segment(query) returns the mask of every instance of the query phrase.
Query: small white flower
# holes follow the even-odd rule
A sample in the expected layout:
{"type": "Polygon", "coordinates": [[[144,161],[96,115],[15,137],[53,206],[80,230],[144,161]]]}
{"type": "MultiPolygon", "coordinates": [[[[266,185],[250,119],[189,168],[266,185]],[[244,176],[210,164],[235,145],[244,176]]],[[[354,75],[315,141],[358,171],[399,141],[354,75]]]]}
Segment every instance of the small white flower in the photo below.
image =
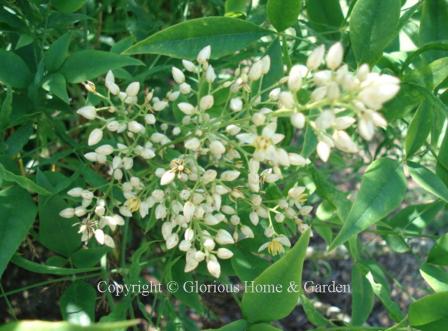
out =
{"type": "Polygon", "coordinates": [[[172,233],[167,239],[166,241],[166,245],[168,250],[173,248],[176,247],[179,241],[179,238],[177,234],[176,233],[172,233]]]}
{"type": "Polygon", "coordinates": [[[172,67],[172,74],[173,78],[177,84],[181,84],[185,82],[185,76],[183,72],[179,69],[175,67],[172,67]]]}
{"type": "Polygon", "coordinates": [[[70,196],[75,197],[80,197],[83,191],[84,190],[80,187],[75,187],[71,189],[66,193],[70,196]]]}
{"type": "Polygon", "coordinates": [[[191,201],[188,201],[184,204],[183,209],[183,214],[187,222],[191,221],[195,212],[196,207],[195,206],[191,201]]]}
{"type": "Polygon", "coordinates": [[[337,148],[342,151],[349,153],[356,153],[358,152],[358,148],[349,135],[344,131],[340,130],[336,130],[333,134],[333,136],[332,137],[336,148],[337,148]]]}
{"type": "Polygon", "coordinates": [[[223,154],[225,153],[225,147],[222,142],[218,140],[215,140],[211,142],[209,146],[210,150],[211,153],[216,156],[219,157],[223,154]]]}
{"type": "Polygon", "coordinates": [[[98,158],[97,155],[98,157],[97,153],[93,152],[89,152],[89,153],[84,154],[84,157],[88,160],[92,162],[96,162],[98,158]]]}
{"type": "Polygon", "coordinates": [[[105,235],[103,231],[104,230],[98,229],[96,229],[94,233],[95,237],[96,240],[99,244],[104,245],[105,241],[105,235]]]}
{"type": "Polygon", "coordinates": [[[234,136],[232,135],[237,135],[241,130],[241,128],[233,124],[231,124],[226,127],[226,132],[231,135],[234,136]]]}
{"type": "Polygon", "coordinates": [[[88,138],[88,145],[90,146],[95,145],[101,141],[103,137],[103,132],[101,129],[97,128],[95,128],[90,134],[88,138]]]}
{"type": "Polygon", "coordinates": [[[112,121],[108,123],[107,123],[106,127],[110,132],[114,132],[118,130],[120,126],[119,122],[114,120],[112,121]]]}
{"type": "Polygon", "coordinates": [[[189,94],[191,91],[192,90],[190,85],[189,84],[184,82],[185,83],[180,84],[179,89],[179,91],[183,94],[189,94]]]}
{"type": "Polygon", "coordinates": [[[89,120],[92,120],[96,118],[96,108],[92,106],[85,106],[77,110],[77,114],[78,114],[89,120]]]}
{"type": "Polygon", "coordinates": [[[245,237],[250,238],[254,238],[254,234],[251,228],[245,225],[244,225],[242,226],[241,227],[241,231],[245,237]]]}
{"type": "Polygon", "coordinates": [[[152,114],[146,114],[144,118],[146,123],[150,125],[152,125],[156,123],[156,119],[154,115],[152,114]]]}
{"type": "Polygon", "coordinates": [[[271,60],[269,55],[265,55],[261,60],[262,64],[262,72],[263,74],[267,74],[269,72],[271,64],[271,60]]]}
{"type": "Polygon", "coordinates": [[[213,67],[210,64],[207,68],[205,75],[206,81],[211,84],[212,83],[214,82],[216,78],[216,74],[213,67]]]}
{"type": "Polygon", "coordinates": [[[156,111],[161,111],[165,109],[168,105],[168,102],[164,100],[160,100],[156,102],[153,105],[153,109],[156,111]]]}
{"type": "Polygon", "coordinates": [[[248,76],[249,80],[254,81],[260,79],[263,74],[263,62],[261,61],[256,61],[251,67],[249,71],[248,76]]]}
{"type": "Polygon", "coordinates": [[[323,162],[327,162],[331,152],[331,145],[326,141],[322,141],[322,140],[318,142],[317,147],[317,153],[319,157],[323,162]]]}
{"type": "Polygon", "coordinates": [[[99,146],[95,150],[95,152],[98,154],[106,156],[112,154],[114,149],[113,148],[111,145],[107,144],[99,146]]]}

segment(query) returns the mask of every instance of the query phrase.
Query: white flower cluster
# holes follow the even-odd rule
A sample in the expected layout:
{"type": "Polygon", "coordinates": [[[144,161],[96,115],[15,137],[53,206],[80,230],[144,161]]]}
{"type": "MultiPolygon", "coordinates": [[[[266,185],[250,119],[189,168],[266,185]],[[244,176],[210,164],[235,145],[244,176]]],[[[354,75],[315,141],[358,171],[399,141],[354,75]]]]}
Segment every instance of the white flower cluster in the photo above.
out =
{"type": "Polygon", "coordinates": [[[310,161],[294,151],[282,133],[277,132],[278,118],[288,116],[295,128],[301,129],[308,123],[318,138],[317,153],[322,160],[327,161],[332,147],[351,153],[358,151],[356,145],[346,130],[357,122],[360,135],[368,140],[373,137],[375,126],[385,127],[386,122],[378,112],[382,105],[397,93],[399,87],[397,78],[369,72],[368,66],[361,66],[356,73],[349,72],[347,65],[342,65],[343,51],[339,43],[332,46],[326,54],[322,45],[310,54],[306,65],[294,65],[286,77],[267,88],[263,88],[263,79],[270,69],[270,58],[266,56],[251,62],[244,61],[234,72],[224,71],[218,74],[210,63],[211,47],[207,46],[200,51],[195,62],[182,60],[183,69],[172,67],[173,88],[162,98],[154,96],[154,91],[146,91],[141,97],[139,82],[133,82],[122,92],[110,70],[105,78],[106,96],[92,90],[108,104],[103,107],[85,106],[76,112],[89,121],[93,126],[87,141],[91,149],[84,157],[106,171],[111,179],[107,188],[95,191],[75,188],[67,193],[74,199],[81,199],[81,207],[63,209],[59,215],[66,218],[79,217],[81,238],[86,244],[93,236],[98,243],[114,247],[112,231],[128,222],[123,218],[152,217],[160,227],[167,250],[176,248],[186,254],[185,272],[193,271],[204,260],[211,275],[218,278],[221,273],[220,259],[230,259],[233,255],[230,245],[261,232],[267,239],[258,251],[266,249],[274,256],[291,245],[282,228],[285,222],[294,222],[301,232],[306,226],[302,219],[311,213],[312,207],[306,204],[309,192],[294,179],[281,200],[269,197],[268,188],[277,186],[283,189],[291,169],[306,166],[310,161]],[[300,89],[312,90],[310,99],[304,102],[297,97],[300,89]],[[327,69],[319,70],[325,58],[327,69]],[[121,197],[115,192],[118,187],[121,197]]]}

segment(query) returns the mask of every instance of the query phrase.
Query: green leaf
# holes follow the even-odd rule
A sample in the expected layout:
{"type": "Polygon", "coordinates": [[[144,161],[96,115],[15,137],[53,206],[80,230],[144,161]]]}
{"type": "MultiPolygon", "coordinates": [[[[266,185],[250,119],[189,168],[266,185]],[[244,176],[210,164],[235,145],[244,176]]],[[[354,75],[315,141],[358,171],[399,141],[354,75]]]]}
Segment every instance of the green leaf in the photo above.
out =
{"type": "Polygon", "coordinates": [[[409,308],[409,321],[410,325],[424,331],[429,330],[443,330],[448,322],[448,292],[442,292],[427,296],[412,303],[409,308]],[[434,327],[439,325],[442,327],[438,329],[434,327]]]}
{"type": "Polygon", "coordinates": [[[330,39],[336,40],[340,38],[339,30],[344,20],[344,18],[340,4],[339,0],[306,0],[306,9],[310,24],[313,29],[321,33],[323,37],[330,39]]]}
{"type": "Polygon", "coordinates": [[[443,181],[427,168],[423,166],[413,162],[408,162],[409,173],[415,182],[421,187],[428,192],[441,199],[446,202],[448,202],[448,188],[443,182],[443,181]]]}
{"type": "Polygon", "coordinates": [[[392,159],[384,158],[375,161],[368,167],[362,179],[360,190],[345,221],[341,230],[329,248],[330,251],[337,246],[342,244],[355,235],[366,229],[386,216],[400,205],[406,191],[406,181],[400,163],[392,159]]]}
{"type": "MultiPolygon", "coordinates": [[[[39,234],[38,239],[44,246],[57,253],[64,256],[69,256],[81,247],[81,237],[78,232],[78,228],[73,225],[78,221],[74,219],[65,219],[58,215],[60,211],[68,207],[61,195],[56,194],[46,197],[40,196],[38,205],[39,213],[39,234]]],[[[66,180],[66,177],[61,174],[47,172],[49,173],[42,173],[37,179],[38,184],[43,186],[46,185],[46,181],[52,183],[55,188],[57,183],[62,182],[66,180]]]]}
{"type": "Polygon", "coordinates": [[[319,326],[328,326],[333,325],[331,321],[324,317],[320,311],[314,306],[313,302],[304,295],[300,295],[300,300],[302,304],[303,309],[306,315],[308,321],[314,325],[319,326]]]}
{"type": "Polygon", "coordinates": [[[247,47],[251,43],[256,41],[261,37],[270,33],[269,31],[249,22],[240,19],[227,17],[206,17],[186,21],[175,25],[154,34],[132,46],[123,53],[126,54],[158,54],[178,58],[194,60],[201,49],[208,45],[212,47],[211,57],[216,59],[247,47]]]}
{"type": "Polygon", "coordinates": [[[68,55],[69,47],[71,39],[71,33],[67,32],[52,43],[48,50],[44,56],[44,61],[46,69],[51,72],[58,70],[62,65],[68,55]]]}
{"type": "Polygon", "coordinates": [[[14,186],[0,191],[0,248],[0,279],[9,261],[27,235],[35,219],[37,209],[30,195],[24,190],[18,186],[14,186]]]}
{"type": "Polygon", "coordinates": [[[56,96],[68,104],[69,102],[69,97],[67,92],[66,81],[65,77],[60,73],[55,73],[48,76],[48,77],[43,83],[42,87],[47,91],[56,96]]]}
{"type": "Polygon", "coordinates": [[[358,64],[365,63],[372,65],[376,63],[380,58],[384,49],[394,40],[398,33],[398,25],[400,13],[401,0],[358,0],[353,9],[350,19],[350,38],[355,56],[358,64]]]}
{"type": "Polygon", "coordinates": [[[82,326],[73,324],[66,322],[52,322],[35,320],[33,321],[26,321],[14,322],[1,326],[0,327],[0,331],[68,331],[115,331],[120,330],[139,324],[140,320],[133,320],[116,322],[106,323],[100,323],[94,324],[87,326],[82,326]]]}
{"type": "Polygon", "coordinates": [[[109,52],[94,50],[81,50],[69,56],[63,65],[60,71],[66,78],[69,83],[78,83],[95,78],[105,73],[110,70],[127,66],[140,65],[144,64],[140,61],[130,57],[109,52]]]}
{"type": "Polygon", "coordinates": [[[352,268],[352,312],[352,325],[357,326],[361,326],[365,323],[371,312],[373,308],[374,300],[374,294],[371,286],[369,282],[366,277],[366,273],[365,268],[359,264],[354,264],[352,268]]]}
{"type": "Polygon", "coordinates": [[[63,319],[71,323],[81,325],[88,325],[95,321],[96,290],[89,284],[83,281],[74,281],[63,293],[60,300],[60,309],[63,319]]]}
{"type": "Polygon", "coordinates": [[[366,277],[370,284],[374,294],[379,298],[383,305],[386,309],[390,317],[396,322],[398,322],[402,320],[404,316],[400,309],[400,307],[397,303],[392,300],[391,295],[391,289],[382,270],[378,265],[374,263],[370,263],[369,266],[370,272],[367,273],[366,277]]]}
{"type": "Polygon", "coordinates": [[[12,52],[0,49],[0,82],[10,86],[14,88],[23,88],[27,87],[31,80],[31,73],[26,63],[19,56],[12,52]]]}
{"type": "Polygon", "coordinates": [[[247,331],[282,331],[282,329],[280,329],[269,324],[263,323],[259,323],[261,324],[255,324],[248,327],[247,331]]]}
{"type": "Polygon", "coordinates": [[[51,0],[51,4],[59,11],[60,11],[64,13],[70,13],[74,12],[78,10],[85,4],[86,0],[51,0]]]}
{"type": "Polygon", "coordinates": [[[430,102],[424,101],[417,110],[409,126],[408,131],[405,142],[405,147],[407,158],[409,158],[423,146],[430,132],[432,123],[432,108],[430,102]]]}
{"type": "Polygon", "coordinates": [[[38,193],[42,195],[47,195],[51,194],[50,192],[43,187],[35,183],[35,182],[24,176],[20,176],[13,173],[8,170],[0,163],[0,181],[2,180],[15,183],[21,187],[29,191],[30,192],[38,193]]]}
{"type": "Polygon", "coordinates": [[[247,251],[238,249],[233,249],[234,255],[231,260],[231,264],[236,274],[241,280],[246,281],[252,281],[266,269],[270,265],[267,261],[247,251]]]}
{"type": "Polygon", "coordinates": [[[448,265],[448,233],[446,233],[437,240],[437,241],[430,251],[428,255],[428,262],[433,264],[442,265],[448,265]]]}
{"type": "Polygon", "coordinates": [[[203,331],[246,331],[247,329],[247,321],[243,320],[239,320],[230,323],[218,329],[208,329],[203,331]]]}
{"type": "MultiPolygon", "coordinates": [[[[12,111],[12,102],[13,92],[11,88],[9,87],[7,91],[6,95],[3,101],[0,111],[0,132],[2,132],[3,133],[6,128],[10,125],[10,119],[12,111]]],[[[0,134],[0,141],[4,139],[3,134],[0,134]]]]}
{"type": "Polygon", "coordinates": [[[299,291],[288,291],[289,286],[293,284],[300,289],[302,288],[301,283],[303,263],[305,258],[306,249],[308,245],[310,234],[309,229],[303,233],[298,241],[288,253],[268,268],[259,276],[254,281],[254,286],[272,285],[281,286],[281,291],[272,293],[260,292],[247,292],[243,295],[242,304],[242,312],[244,317],[250,322],[268,322],[280,319],[286,317],[296,306],[300,295],[299,291]]]}
{"type": "Polygon", "coordinates": [[[250,0],[226,0],[225,5],[225,15],[228,16],[233,16],[246,15],[248,6],[249,6],[250,0]]]}
{"type": "MultiPolygon", "coordinates": [[[[421,46],[436,41],[444,41],[448,40],[448,0],[424,0],[422,5],[420,25],[419,36],[421,46]]],[[[425,54],[425,57],[429,59],[434,59],[438,57],[442,54],[446,54],[447,52],[442,52],[432,51],[425,54]]]]}
{"type": "Polygon", "coordinates": [[[298,17],[300,13],[301,5],[301,0],[268,0],[267,5],[267,15],[269,20],[276,29],[276,30],[280,32],[292,26],[297,23],[298,17]]]}
{"type": "Polygon", "coordinates": [[[93,267],[98,264],[100,260],[110,249],[104,246],[102,247],[82,248],[77,251],[71,255],[71,259],[74,265],[79,268],[86,268],[93,267]]]}
{"type": "Polygon", "coordinates": [[[420,274],[435,292],[443,292],[448,291],[448,275],[447,271],[443,268],[429,264],[430,263],[424,263],[420,269],[420,274]]]}

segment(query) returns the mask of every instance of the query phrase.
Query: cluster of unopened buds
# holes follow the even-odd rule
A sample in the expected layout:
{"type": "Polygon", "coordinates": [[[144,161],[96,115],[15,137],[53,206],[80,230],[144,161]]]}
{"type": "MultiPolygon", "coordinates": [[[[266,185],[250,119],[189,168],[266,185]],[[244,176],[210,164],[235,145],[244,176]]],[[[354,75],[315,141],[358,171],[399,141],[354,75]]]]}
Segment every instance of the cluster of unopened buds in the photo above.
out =
{"type": "Polygon", "coordinates": [[[310,191],[301,184],[299,178],[287,181],[293,170],[305,166],[311,162],[296,152],[299,148],[285,139],[285,135],[278,132],[277,124],[279,117],[289,117],[293,127],[300,130],[308,125],[317,137],[317,154],[322,161],[328,161],[332,147],[352,154],[359,150],[348,130],[356,124],[361,138],[371,140],[377,127],[384,128],[387,123],[379,112],[383,104],[395,96],[399,89],[399,81],[394,77],[371,72],[367,65],[363,65],[355,72],[350,72],[347,65],[342,65],[343,51],[341,44],[336,43],[326,53],[324,46],[317,47],[310,55],[305,65],[294,65],[286,76],[271,86],[264,87],[263,79],[270,69],[271,59],[267,56],[251,61],[245,61],[236,70],[217,73],[210,62],[211,47],[207,46],[200,51],[195,62],[182,60],[183,69],[172,67],[173,85],[164,97],[155,97],[159,90],[140,93],[140,84],[134,81],[122,92],[110,70],[105,78],[105,94],[92,89],[105,103],[103,107],[85,106],[76,112],[89,121],[92,127],[87,142],[90,149],[84,156],[87,160],[97,164],[111,177],[107,188],[93,189],[72,188],[67,194],[74,200],[80,200],[78,207],[63,209],[60,214],[66,218],[79,217],[83,243],[94,237],[99,244],[114,246],[113,233],[116,228],[135,218],[152,218],[159,226],[167,250],[176,248],[185,253],[185,272],[193,271],[204,260],[210,274],[218,278],[222,272],[219,260],[232,258],[232,245],[238,241],[254,237],[256,232],[266,237],[258,252],[266,250],[272,255],[277,255],[290,246],[285,223],[295,224],[300,232],[307,228],[306,219],[313,209],[307,203],[310,191]],[[283,198],[273,199],[267,191],[272,186],[284,189],[283,198]],[[310,91],[308,100],[300,100],[298,92],[303,89],[310,91]],[[113,189],[119,188],[120,198],[113,189]]]}

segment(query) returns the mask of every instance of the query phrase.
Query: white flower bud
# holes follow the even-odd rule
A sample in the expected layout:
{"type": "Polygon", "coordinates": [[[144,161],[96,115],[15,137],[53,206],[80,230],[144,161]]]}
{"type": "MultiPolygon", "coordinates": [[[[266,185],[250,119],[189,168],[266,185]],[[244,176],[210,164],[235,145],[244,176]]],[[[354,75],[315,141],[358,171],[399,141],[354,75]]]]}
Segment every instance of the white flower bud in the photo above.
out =
{"type": "Polygon", "coordinates": [[[123,168],[126,170],[128,170],[132,169],[133,165],[133,159],[128,157],[124,157],[123,160],[123,168]]]}
{"type": "Polygon", "coordinates": [[[245,237],[250,238],[254,238],[254,234],[251,228],[245,225],[244,225],[242,226],[241,227],[241,231],[245,237]]]}
{"type": "Polygon", "coordinates": [[[226,127],[226,132],[230,135],[237,135],[241,130],[241,128],[235,125],[231,124],[226,127]]]}
{"type": "Polygon", "coordinates": [[[76,187],[71,189],[66,193],[70,196],[75,197],[80,197],[83,191],[84,190],[80,187],[76,187]]]}
{"type": "Polygon", "coordinates": [[[139,133],[145,131],[145,127],[143,125],[136,121],[130,121],[128,124],[128,130],[134,133],[139,133]]]}
{"type": "Polygon", "coordinates": [[[166,241],[166,245],[168,250],[173,248],[176,247],[179,241],[179,238],[177,234],[176,233],[172,233],[167,239],[166,241]]]}
{"type": "Polygon", "coordinates": [[[333,124],[335,120],[335,116],[333,111],[331,110],[324,110],[315,121],[316,125],[316,127],[320,130],[325,130],[331,127],[333,124]]]}
{"type": "Polygon", "coordinates": [[[229,259],[233,257],[233,252],[226,248],[219,248],[217,251],[217,256],[221,259],[229,259]]]}
{"type": "Polygon", "coordinates": [[[263,74],[263,65],[262,61],[258,60],[260,61],[256,61],[251,67],[249,71],[248,76],[249,80],[254,81],[260,79],[263,74]]]}
{"type": "Polygon", "coordinates": [[[85,106],[77,110],[77,114],[78,114],[89,120],[92,120],[96,118],[96,111],[95,107],[91,106],[85,106]]]}
{"type": "Polygon", "coordinates": [[[333,140],[336,148],[337,148],[342,151],[349,153],[356,153],[358,152],[358,148],[351,138],[346,132],[341,130],[338,130],[333,133],[333,140]]]}
{"type": "Polygon", "coordinates": [[[140,83],[138,82],[133,82],[129,84],[126,89],[126,95],[129,97],[136,97],[139,91],[140,87],[140,83]]]}
{"type": "Polygon", "coordinates": [[[304,166],[308,164],[309,164],[310,161],[306,159],[302,156],[300,154],[294,153],[288,153],[289,161],[290,164],[296,166],[304,166]]]}
{"type": "Polygon", "coordinates": [[[293,92],[296,92],[301,88],[302,84],[302,76],[301,69],[299,65],[294,65],[291,69],[289,73],[288,80],[288,89],[293,92]]]}
{"type": "Polygon", "coordinates": [[[230,109],[233,111],[237,112],[241,111],[243,107],[243,103],[241,98],[232,98],[230,101],[230,109]]]}
{"type": "Polygon", "coordinates": [[[189,94],[191,91],[192,90],[190,85],[187,83],[182,83],[181,85],[180,83],[179,89],[182,94],[189,94]]]}
{"type": "Polygon", "coordinates": [[[175,172],[174,172],[170,170],[168,171],[167,171],[162,175],[160,183],[162,186],[170,184],[175,178],[175,172]]]}
{"type": "Polygon", "coordinates": [[[206,72],[205,77],[208,83],[210,83],[210,84],[214,82],[216,78],[216,74],[213,67],[210,64],[207,68],[206,72]]]}
{"type": "Polygon", "coordinates": [[[200,140],[198,138],[194,137],[187,140],[184,144],[185,148],[193,151],[197,151],[200,147],[200,140]]]}
{"type": "Polygon", "coordinates": [[[295,104],[294,96],[293,96],[291,92],[288,92],[284,91],[279,94],[279,104],[281,108],[292,109],[294,108],[295,104]]]}
{"type": "Polygon", "coordinates": [[[257,213],[252,211],[249,215],[249,218],[251,222],[254,226],[257,226],[259,222],[259,217],[257,213]]]}
{"type": "Polygon", "coordinates": [[[326,58],[326,63],[328,68],[332,70],[335,70],[341,65],[343,58],[344,53],[342,45],[340,42],[336,42],[338,43],[333,44],[328,51],[326,58]]]}
{"type": "Polygon", "coordinates": [[[190,201],[188,201],[184,204],[183,209],[183,214],[188,223],[190,220],[191,222],[191,218],[192,220],[196,208],[194,204],[190,201]]]}
{"type": "Polygon", "coordinates": [[[180,96],[180,92],[178,91],[169,91],[166,96],[167,96],[168,100],[173,102],[180,96]]]}
{"type": "Polygon", "coordinates": [[[195,107],[189,103],[185,102],[182,102],[178,104],[178,108],[184,113],[187,115],[191,115],[194,114],[195,110],[195,107]]]}
{"type": "Polygon", "coordinates": [[[205,47],[198,53],[197,58],[197,62],[204,65],[204,63],[205,65],[210,58],[211,54],[211,46],[209,45],[205,47]]]}
{"type": "Polygon", "coordinates": [[[255,126],[259,126],[264,125],[266,120],[266,116],[260,112],[253,114],[252,118],[251,119],[255,126]]]}
{"type": "Polygon", "coordinates": [[[173,78],[177,84],[181,84],[185,82],[185,76],[183,72],[179,69],[175,67],[172,67],[172,74],[173,78]]]}
{"type": "Polygon", "coordinates": [[[262,64],[262,72],[263,74],[267,74],[269,72],[271,64],[271,60],[269,55],[265,55],[261,60],[262,64]]]}
{"type": "Polygon", "coordinates": [[[327,162],[331,152],[331,147],[328,143],[320,140],[317,146],[317,153],[319,157],[323,162],[327,162]]]}
{"type": "Polygon", "coordinates": [[[315,70],[319,68],[319,67],[322,63],[325,53],[325,47],[324,45],[320,45],[312,51],[312,52],[309,56],[306,63],[307,67],[311,70],[315,70]]]}
{"type": "Polygon", "coordinates": [[[221,229],[219,229],[215,237],[216,242],[221,245],[235,244],[233,243],[235,242],[234,240],[230,233],[225,230],[221,229]]]}
{"type": "Polygon", "coordinates": [[[205,95],[200,99],[199,106],[201,110],[207,110],[214,106],[214,99],[213,95],[205,95]]]}
{"type": "Polygon", "coordinates": [[[182,60],[183,67],[188,71],[194,73],[196,73],[197,72],[197,68],[194,63],[188,60],[182,60]]]}
{"type": "Polygon", "coordinates": [[[358,129],[360,134],[365,140],[369,141],[373,138],[375,131],[375,126],[373,122],[368,116],[364,115],[362,115],[359,120],[358,123],[358,129]]]}
{"type": "Polygon", "coordinates": [[[80,206],[81,207],[76,207],[75,210],[75,214],[77,217],[81,217],[85,215],[87,212],[87,211],[84,207],[80,206]]]}
{"type": "Polygon", "coordinates": [[[209,146],[211,153],[216,156],[220,156],[225,153],[225,147],[222,142],[218,140],[215,140],[211,142],[209,146]]]}
{"type": "Polygon", "coordinates": [[[105,241],[105,235],[102,229],[97,229],[94,231],[94,235],[96,240],[99,244],[104,245],[105,241]]]}
{"type": "Polygon", "coordinates": [[[92,162],[96,162],[97,160],[97,153],[93,152],[89,152],[89,153],[84,154],[84,157],[88,160],[92,162]]]}
{"type": "Polygon", "coordinates": [[[305,117],[303,114],[303,113],[296,112],[291,115],[291,124],[295,127],[299,129],[301,129],[304,127],[305,123],[305,117]]]}
{"type": "Polygon", "coordinates": [[[106,145],[102,145],[96,148],[95,151],[98,154],[107,156],[113,153],[113,147],[111,145],[105,144],[106,145]]]}
{"type": "Polygon", "coordinates": [[[184,251],[182,252],[187,252],[191,247],[191,242],[186,240],[182,240],[179,245],[179,250],[184,251]]]}
{"type": "Polygon", "coordinates": [[[334,122],[334,127],[339,130],[344,130],[351,126],[351,125],[355,123],[356,119],[350,116],[343,116],[341,117],[337,117],[334,122]]]}
{"type": "Polygon", "coordinates": [[[156,123],[156,119],[154,115],[152,114],[146,114],[144,118],[146,123],[150,125],[152,125],[156,123]]]}
{"type": "Polygon", "coordinates": [[[156,102],[153,105],[153,109],[156,111],[161,111],[167,107],[168,106],[168,102],[164,100],[160,100],[156,102]]]}
{"type": "Polygon", "coordinates": [[[207,263],[207,268],[210,274],[216,278],[218,278],[220,277],[221,269],[219,262],[215,260],[209,260],[207,263]]]}
{"type": "Polygon", "coordinates": [[[75,209],[73,208],[64,208],[59,214],[61,217],[69,219],[75,216],[75,209]]]}
{"type": "Polygon", "coordinates": [[[118,130],[120,126],[119,122],[118,122],[114,120],[112,121],[108,123],[107,123],[106,127],[110,132],[114,132],[118,130]]]}
{"type": "Polygon", "coordinates": [[[220,175],[221,180],[226,181],[233,181],[237,179],[240,175],[240,173],[239,171],[231,170],[227,170],[229,171],[225,171],[220,175]]]}

